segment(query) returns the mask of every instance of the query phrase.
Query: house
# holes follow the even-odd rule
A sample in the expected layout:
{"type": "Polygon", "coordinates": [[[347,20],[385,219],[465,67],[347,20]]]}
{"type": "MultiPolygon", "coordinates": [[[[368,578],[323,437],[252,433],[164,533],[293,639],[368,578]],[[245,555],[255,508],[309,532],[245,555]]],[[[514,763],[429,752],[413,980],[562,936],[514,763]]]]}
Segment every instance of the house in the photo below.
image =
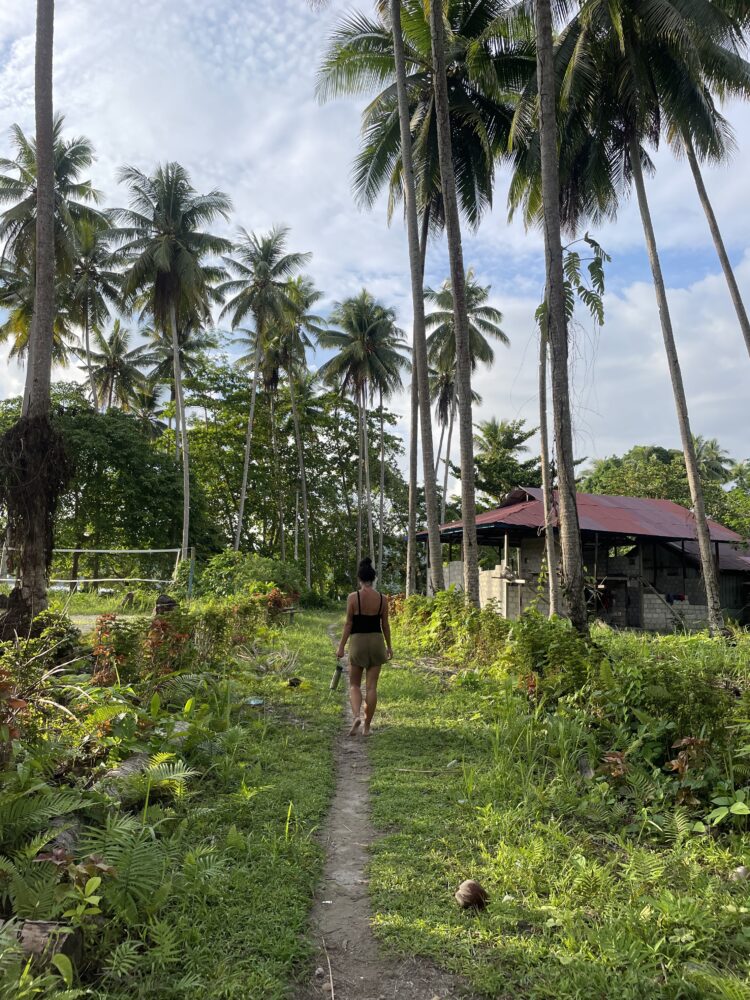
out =
{"type": "MultiPolygon", "coordinates": [[[[593,614],[614,626],[666,631],[677,627],[700,628],[707,622],[706,598],[701,576],[694,518],[690,511],[668,500],[584,494],[578,493],[577,500],[589,605],[593,614]]],[[[480,599],[482,606],[493,600],[499,613],[512,620],[532,605],[545,613],[548,608],[545,561],[544,516],[541,488],[515,488],[499,507],[476,516],[481,567],[480,576],[480,599]]],[[[738,534],[710,519],[709,529],[720,574],[720,599],[726,616],[750,625],[750,551],[738,534]]],[[[441,525],[441,541],[447,546],[446,585],[463,585],[463,564],[461,560],[462,522],[441,525]]],[[[426,533],[419,534],[419,540],[426,541],[426,533]]],[[[551,522],[557,527],[556,511],[551,522]]]]}

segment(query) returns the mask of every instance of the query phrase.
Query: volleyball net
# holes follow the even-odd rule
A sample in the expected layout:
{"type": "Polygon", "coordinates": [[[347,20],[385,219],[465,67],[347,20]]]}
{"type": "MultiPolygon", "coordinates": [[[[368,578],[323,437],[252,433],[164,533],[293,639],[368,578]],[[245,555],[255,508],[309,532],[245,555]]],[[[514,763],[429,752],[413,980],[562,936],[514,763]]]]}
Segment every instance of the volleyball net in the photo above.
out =
{"type": "MultiPolygon", "coordinates": [[[[56,548],[52,552],[49,586],[52,591],[95,591],[113,594],[135,588],[153,590],[162,589],[174,583],[178,576],[182,553],[181,548],[140,549],[56,548]]],[[[14,548],[3,546],[0,562],[0,585],[11,589],[17,582],[14,548]]],[[[192,567],[195,550],[191,550],[188,562],[192,567]]]]}

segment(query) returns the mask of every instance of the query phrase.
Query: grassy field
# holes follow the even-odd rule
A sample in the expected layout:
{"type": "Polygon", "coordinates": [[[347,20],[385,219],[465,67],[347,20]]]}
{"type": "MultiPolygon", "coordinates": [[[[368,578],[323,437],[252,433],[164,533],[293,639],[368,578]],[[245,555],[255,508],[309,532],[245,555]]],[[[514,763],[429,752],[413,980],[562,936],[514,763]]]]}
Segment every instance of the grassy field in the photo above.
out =
{"type": "Polygon", "coordinates": [[[236,735],[236,743],[216,764],[215,776],[203,786],[187,817],[194,843],[218,846],[225,863],[199,907],[189,906],[170,916],[181,945],[185,971],[192,971],[202,980],[201,996],[215,1000],[246,1000],[251,997],[278,1000],[288,996],[289,984],[307,953],[304,935],[312,895],[322,867],[323,856],[314,836],[327,808],[333,788],[332,741],[340,722],[340,701],[328,696],[332,657],[326,627],[331,616],[306,614],[302,623],[284,629],[280,642],[300,656],[293,675],[303,680],[301,686],[289,688],[287,678],[247,676],[246,694],[264,699],[264,712],[236,735]]]}
{"type": "Polygon", "coordinates": [[[451,676],[405,664],[384,673],[378,730],[373,741],[375,823],[387,834],[375,846],[371,871],[377,935],[393,949],[427,956],[464,976],[480,992],[494,998],[618,998],[622,1000],[665,998],[749,997],[750,913],[746,883],[732,881],[733,870],[750,858],[748,835],[695,836],[678,824],[657,842],[646,827],[635,833],[610,800],[610,781],[580,767],[592,743],[585,729],[569,720],[534,710],[515,688],[481,682],[475,674],[451,676]],[[452,895],[464,878],[475,878],[491,893],[489,908],[477,916],[459,910],[452,895]]]}
{"type": "Polygon", "coordinates": [[[110,748],[113,762],[124,760],[143,745],[138,732],[148,733],[151,761],[145,777],[120,778],[124,805],[114,803],[107,788],[82,791],[37,780],[34,775],[50,775],[60,756],[45,758],[38,742],[31,760],[21,746],[15,765],[0,776],[0,856],[0,890],[3,906],[11,899],[18,918],[54,917],[68,905],[78,908],[65,914],[83,935],[84,949],[70,975],[83,989],[63,992],[57,972],[35,974],[16,954],[12,935],[0,937],[0,1000],[37,996],[54,1000],[81,995],[106,1000],[285,1000],[295,995],[295,979],[308,973],[303,960],[311,953],[306,936],[311,899],[322,869],[323,853],[315,837],[333,791],[333,739],[341,720],[341,695],[328,695],[333,658],[327,628],[332,616],[308,611],[293,625],[277,630],[261,628],[252,645],[230,654],[224,674],[211,683],[196,685],[189,674],[164,679],[158,695],[130,715],[139,699],[126,685],[95,689],[85,678],[75,679],[79,695],[101,699],[85,724],[110,748]],[[53,814],[76,809],[80,818],[74,856],[61,858],[71,876],[62,878],[50,855],[35,856],[52,834],[33,835],[53,814]],[[99,912],[108,915],[106,925],[96,922],[99,912]],[[58,906],[55,895],[64,892],[66,903],[58,906]],[[196,694],[176,694],[182,684],[196,694]]]}

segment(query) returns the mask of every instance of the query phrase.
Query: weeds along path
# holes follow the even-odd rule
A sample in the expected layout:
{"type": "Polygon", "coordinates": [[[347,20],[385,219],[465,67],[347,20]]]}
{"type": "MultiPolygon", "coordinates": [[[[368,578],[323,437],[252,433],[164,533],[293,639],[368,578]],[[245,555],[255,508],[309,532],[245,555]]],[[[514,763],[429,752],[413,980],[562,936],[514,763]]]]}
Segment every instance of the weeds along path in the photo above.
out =
{"type": "MultiPolygon", "coordinates": [[[[311,933],[316,950],[316,970],[307,986],[294,994],[295,1000],[312,1000],[333,996],[337,1000],[455,1000],[471,996],[455,978],[423,958],[389,956],[377,942],[372,929],[373,916],[367,874],[372,848],[379,836],[371,820],[370,784],[372,773],[367,748],[381,736],[378,732],[369,738],[348,736],[352,711],[346,706],[345,721],[337,737],[335,750],[336,792],[321,836],[326,855],[323,877],[317,893],[311,919],[311,933]]],[[[346,697],[346,680],[343,676],[340,697],[346,697]]]]}

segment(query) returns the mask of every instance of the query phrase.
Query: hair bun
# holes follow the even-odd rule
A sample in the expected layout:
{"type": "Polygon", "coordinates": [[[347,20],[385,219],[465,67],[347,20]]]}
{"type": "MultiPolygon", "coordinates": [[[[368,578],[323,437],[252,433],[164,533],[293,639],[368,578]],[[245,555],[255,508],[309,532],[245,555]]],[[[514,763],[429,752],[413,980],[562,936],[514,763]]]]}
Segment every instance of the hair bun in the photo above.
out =
{"type": "Polygon", "coordinates": [[[367,556],[365,556],[361,561],[361,565],[373,566],[372,565],[372,561],[371,557],[367,556]]]}

